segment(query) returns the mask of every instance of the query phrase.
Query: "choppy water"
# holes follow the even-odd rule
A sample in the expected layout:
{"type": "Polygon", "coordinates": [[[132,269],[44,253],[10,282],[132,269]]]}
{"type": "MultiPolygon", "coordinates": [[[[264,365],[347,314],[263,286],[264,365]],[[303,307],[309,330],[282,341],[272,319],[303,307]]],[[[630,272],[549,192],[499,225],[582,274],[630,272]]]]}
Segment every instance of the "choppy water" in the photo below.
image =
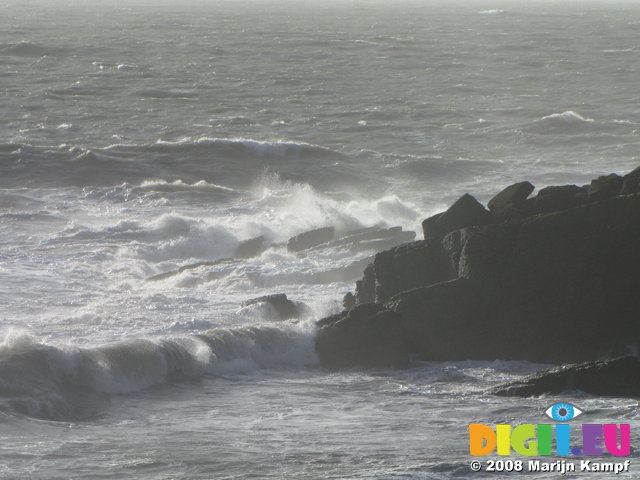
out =
{"type": "MultiPolygon", "coordinates": [[[[341,295],[353,288],[353,280],[330,283],[322,273],[367,257],[374,252],[327,248],[305,256],[291,255],[281,244],[300,231],[333,224],[340,233],[377,224],[419,230],[419,222],[467,191],[485,200],[510,182],[527,179],[538,185],[585,182],[600,174],[628,171],[640,164],[639,7],[631,3],[406,3],[390,6],[373,3],[199,2],[175,5],[169,3],[11,2],[0,17],[0,316],[4,339],[0,347],[0,478],[430,479],[479,477],[468,468],[467,423],[539,423],[552,398],[498,399],[485,394],[486,387],[543,367],[515,362],[416,364],[409,371],[326,373],[319,368],[313,350],[313,321],[340,308],[341,295]],[[262,234],[273,246],[258,257],[193,269],[153,282],[148,278],[189,264],[231,257],[240,242],[262,234]],[[280,322],[263,306],[241,307],[243,300],[278,291],[307,306],[300,322],[280,322]]],[[[578,404],[589,422],[637,422],[637,401],[588,397],[577,393],[561,398],[578,404]]]]}

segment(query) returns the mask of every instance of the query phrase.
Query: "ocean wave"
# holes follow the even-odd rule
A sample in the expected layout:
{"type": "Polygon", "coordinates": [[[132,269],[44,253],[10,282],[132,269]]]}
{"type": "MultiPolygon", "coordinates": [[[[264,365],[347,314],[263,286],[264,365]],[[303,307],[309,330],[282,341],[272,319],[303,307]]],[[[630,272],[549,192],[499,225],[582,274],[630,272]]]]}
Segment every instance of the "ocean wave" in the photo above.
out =
{"type": "Polygon", "coordinates": [[[199,378],[206,375],[213,376],[247,375],[263,369],[282,367],[300,367],[317,364],[313,343],[313,326],[309,324],[289,324],[281,327],[252,327],[212,330],[200,335],[159,339],[137,338],[93,347],[57,346],[46,345],[24,331],[9,331],[0,345],[0,410],[8,413],[50,420],[80,420],[101,413],[106,395],[134,393],[156,385],[199,378]]]}
{"type": "Polygon", "coordinates": [[[542,122],[551,122],[567,124],[586,123],[591,123],[595,120],[586,118],[577,113],[573,111],[566,111],[561,113],[556,113],[543,117],[539,120],[542,122]]]}
{"type": "MultiPolygon", "coordinates": [[[[102,148],[89,148],[67,144],[46,147],[17,144],[3,144],[0,148],[0,159],[6,167],[6,173],[0,180],[0,189],[20,186],[37,187],[88,186],[105,186],[126,183],[136,184],[161,179],[170,183],[181,182],[202,188],[201,181],[224,188],[234,188],[239,185],[246,185],[267,169],[287,175],[300,175],[301,167],[312,178],[322,180],[330,166],[345,156],[335,151],[316,145],[301,142],[281,141],[265,141],[236,138],[188,138],[175,141],[159,140],[153,143],[133,144],[115,144],[102,148]],[[254,172],[254,176],[247,175],[247,171],[254,172]]],[[[173,188],[181,185],[174,183],[173,188]]]]}
{"type": "Polygon", "coordinates": [[[149,191],[164,192],[209,192],[218,193],[222,192],[227,193],[237,193],[235,189],[228,187],[207,182],[202,180],[192,183],[188,183],[179,179],[171,181],[163,180],[146,180],[141,183],[138,188],[149,191]]]}
{"type": "Polygon", "coordinates": [[[594,126],[595,120],[591,118],[587,118],[574,111],[565,111],[561,113],[555,113],[542,117],[523,128],[531,133],[560,135],[569,134],[577,134],[582,133],[594,126]]]}

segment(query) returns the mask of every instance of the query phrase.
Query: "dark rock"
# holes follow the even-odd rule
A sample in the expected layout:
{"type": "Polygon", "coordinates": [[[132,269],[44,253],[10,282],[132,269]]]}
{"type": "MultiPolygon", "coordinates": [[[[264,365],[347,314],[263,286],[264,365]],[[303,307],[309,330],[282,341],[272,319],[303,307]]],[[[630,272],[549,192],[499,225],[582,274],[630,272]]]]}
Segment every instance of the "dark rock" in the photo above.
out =
{"type": "Polygon", "coordinates": [[[374,303],[375,301],[375,288],[376,284],[375,269],[373,264],[369,264],[365,268],[362,279],[356,282],[356,302],[359,306],[361,304],[374,303]]]}
{"type": "Polygon", "coordinates": [[[624,175],[624,179],[636,178],[640,178],[640,165],[630,172],[624,175]]]}
{"type": "Polygon", "coordinates": [[[486,323],[488,303],[480,293],[476,292],[470,282],[465,279],[457,279],[403,292],[394,297],[388,306],[398,314],[409,341],[410,351],[417,353],[422,360],[440,360],[492,359],[496,358],[495,344],[507,335],[493,328],[488,329],[486,323]],[[497,333],[499,338],[490,338],[497,333]]]}
{"type": "Polygon", "coordinates": [[[615,174],[610,174],[612,175],[602,176],[593,180],[588,188],[588,197],[589,201],[597,201],[611,198],[619,194],[623,183],[623,178],[615,174]]]}
{"type": "MultiPolygon", "coordinates": [[[[472,359],[517,359],[545,363],[560,363],[589,361],[628,345],[640,347],[640,325],[636,319],[640,307],[640,247],[640,193],[589,201],[586,188],[570,185],[543,189],[536,198],[524,200],[527,215],[481,225],[460,227],[443,234],[445,227],[437,231],[438,237],[403,245],[377,254],[356,286],[356,305],[376,301],[397,314],[411,353],[425,359],[440,361],[472,359]]],[[[449,211],[426,220],[426,229],[435,228],[449,211]]]]}
{"type": "Polygon", "coordinates": [[[624,175],[621,189],[620,194],[623,195],[631,194],[640,192],[640,167],[637,168],[625,175],[624,175]]]}
{"type": "Polygon", "coordinates": [[[287,246],[288,250],[292,252],[296,252],[310,248],[330,241],[334,239],[335,233],[334,227],[325,227],[302,233],[289,239],[287,246]]]}
{"type": "Polygon", "coordinates": [[[254,257],[258,255],[266,249],[265,238],[262,236],[250,239],[244,241],[239,244],[235,251],[234,258],[249,258],[254,257]]]}
{"type": "Polygon", "coordinates": [[[422,225],[425,239],[440,239],[446,234],[452,231],[469,226],[484,225],[493,221],[493,215],[488,211],[471,195],[466,194],[461,197],[445,212],[429,218],[424,221],[422,225]]]}
{"type": "Polygon", "coordinates": [[[560,367],[535,373],[517,381],[498,386],[490,390],[490,393],[501,396],[536,396],[544,394],[557,394],[567,391],[579,390],[590,394],[621,397],[640,397],[640,362],[637,357],[628,356],[604,361],[596,361],[560,367]]]}
{"type": "Polygon", "coordinates": [[[375,295],[374,300],[378,303],[385,303],[398,293],[402,291],[455,278],[455,274],[451,267],[448,257],[439,242],[432,240],[426,240],[402,245],[386,251],[378,253],[375,257],[373,264],[374,287],[375,295]]]}
{"type": "Polygon", "coordinates": [[[322,365],[330,370],[337,370],[356,367],[391,368],[407,368],[409,360],[407,346],[402,325],[397,314],[378,304],[365,304],[344,312],[318,321],[318,332],[316,338],[316,351],[322,365]]]}
{"type": "Polygon", "coordinates": [[[632,178],[628,178],[624,177],[622,185],[620,192],[621,195],[625,195],[632,194],[640,192],[640,177],[632,178]]]}
{"type": "Polygon", "coordinates": [[[422,223],[423,233],[425,239],[439,239],[442,235],[437,224],[438,219],[445,213],[441,212],[425,219],[422,223]]]}
{"type": "Polygon", "coordinates": [[[356,306],[356,299],[354,294],[350,292],[349,292],[344,296],[343,301],[343,306],[345,310],[350,310],[356,306]]]}
{"type": "Polygon", "coordinates": [[[584,188],[573,185],[566,185],[562,186],[552,186],[541,189],[537,196],[533,198],[533,206],[534,213],[548,213],[571,208],[582,203],[586,196],[586,192],[584,188]]]}
{"type": "Polygon", "coordinates": [[[488,203],[489,210],[495,213],[501,212],[507,208],[507,207],[516,208],[523,205],[528,196],[532,193],[535,188],[530,182],[525,181],[510,185],[504,189],[490,200],[488,203]]]}
{"type": "Polygon", "coordinates": [[[281,319],[285,320],[299,317],[299,310],[297,304],[287,298],[286,294],[274,294],[247,300],[241,305],[245,307],[259,303],[267,303],[273,306],[281,318],[281,319]]]}

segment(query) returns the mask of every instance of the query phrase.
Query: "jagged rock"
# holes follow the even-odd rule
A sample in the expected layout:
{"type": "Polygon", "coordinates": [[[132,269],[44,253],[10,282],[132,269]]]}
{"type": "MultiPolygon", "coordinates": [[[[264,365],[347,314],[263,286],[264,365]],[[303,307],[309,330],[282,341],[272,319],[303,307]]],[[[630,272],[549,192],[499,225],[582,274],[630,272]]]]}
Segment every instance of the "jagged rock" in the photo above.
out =
{"type": "Polygon", "coordinates": [[[422,224],[425,239],[439,239],[449,232],[470,226],[483,225],[490,223],[493,219],[493,215],[488,211],[471,195],[466,194],[461,197],[445,212],[426,219],[422,224]]]}
{"type": "Polygon", "coordinates": [[[614,174],[610,174],[610,175],[598,177],[592,181],[588,188],[588,197],[590,201],[595,201],[607,199],[615,196],[619,194],[623,183],[623,179],[621,176],[614,174]]]}
{"type": "Polygon", "coordinates": [[[497,214],[504,211],[508,207],[515,208],[524,205],[525,201],[535,188],[534,185],[527,181],[522,181],[508,186],[490,200],[487,205],[489,210],[497,214]]]}
{"type": "Polygon", "coordinates": [[[353,309],[324,319],[318,322],[318,332],[316,338],[316,351],[323,366],[331,370],[337,370],[356,367],[393,368],[407,368],[409,359],[406,341],[398,315],[378,304],[364,304],[353,309]]]}
{"type": "Polygon", "coordinates": [[[249,258],[254,257],[258,255],[263,252],[266,248],[265,243],[265,238],[261,236],[253,238],[244,241],[239,244],[235,251],[234,258],[249,258]]]}
{"type": "Polygon", "coordinates": [[[333,240],[335,233],[334,227],[325,227],[305,232],[290,238],[287,245],[287,249],[292,252],[296,252],[310,248],[327,242],[333,240]]]}
{"type": "Polygon", "coordinates": [[[535,373],[517,381],[508,383],[491,389],[489,393],[501,396],[535,396],[545,394],[558,394],[566,391],[579,390],[590,394],[621,397],[640,397],[640,361],[635,356],[628,356],[610,360],[589,362],[565,366],[535,373]]]}
{"type": "Polygon", "coordinates": [[[287,298],[286,294],[281,294],[274,294],[251,299],[243,302],[242,306],[244,307],[260,303],[267,303],[272,305],[282,319],[285,320],[299,317],[299,310],[297,304],[287,298]]]}

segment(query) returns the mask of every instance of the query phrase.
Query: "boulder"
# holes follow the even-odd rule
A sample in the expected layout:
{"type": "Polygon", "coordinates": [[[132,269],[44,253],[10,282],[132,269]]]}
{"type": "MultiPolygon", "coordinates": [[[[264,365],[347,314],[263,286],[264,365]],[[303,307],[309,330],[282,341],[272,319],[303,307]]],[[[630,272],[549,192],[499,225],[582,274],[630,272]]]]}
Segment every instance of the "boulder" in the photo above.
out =
{"type": "Polygon", "coordinates": [[[287,298],[286,294],[283,293],[279,294],[275,294],[263,296],[245,301],[242,305],[244,307],[260,303],[267,303],[273,306],[273,307],[277,312],[282,320],[297,318],[299,315],[299,308],[295,303],[287,298]]]}
{"type": "Polygon", "coordinates": [[[305,232],[290,238],[287,245],[287,249],[291,252],[296,252],[310,248],[330,241],[334,239],[335,233],[334,227],[325,227],[305,232]]]}
{"type": "Polygon", "coordinates": [[[466,194],[461,197],[445,212],[426,219],[422,224],[425,239],[440,239],[446,234],[452,231],[469,226],[484,225],[493,221],[493,215],[488,211],[471,195],[466,194]]]}
{"type": "Polygon", "coordinates": [[[546,394],[559,394],[566,391],[573,391],[577,390],[596,395],[623,397],[640,397],[640,360],[632,355],[609,360],[588,362],[554,368],[535,373],[517,381],[504,384],[493,388],[488,392],[500,396],[536,396],[546,394]]]}
{"type": "Polygon", "coordinates": [[[388,310],[381,304],[362,304],[353,309],[324,319],[318,322],[318,331],[315,342],[316,351],[322,365],[329,370],[338,370],[357,367],[384,368],[407,368],[409,361],[407,344],[403,329],[398,316],[395,312],[388,310]]]}
{"type": "Polygon", "coordinates": [[[490,211],[497,214],[503,211],[508,207],[516,208],[524,205],[527,198],[533,191],[535,189],[534,185],[527,181],[522,181],[508,186],[490,200],[487,205],[490,211]]]}
{"type": "Polygon", "coordinates": [[[528,202],[530,210],[534,213],[548,213],[571,208],[584,202],[587,198],[587,193],[585,189],[576,185],[566,185],[562,186],[552,186],[541,189],[537,196],[533,198],[528,202]]]}

